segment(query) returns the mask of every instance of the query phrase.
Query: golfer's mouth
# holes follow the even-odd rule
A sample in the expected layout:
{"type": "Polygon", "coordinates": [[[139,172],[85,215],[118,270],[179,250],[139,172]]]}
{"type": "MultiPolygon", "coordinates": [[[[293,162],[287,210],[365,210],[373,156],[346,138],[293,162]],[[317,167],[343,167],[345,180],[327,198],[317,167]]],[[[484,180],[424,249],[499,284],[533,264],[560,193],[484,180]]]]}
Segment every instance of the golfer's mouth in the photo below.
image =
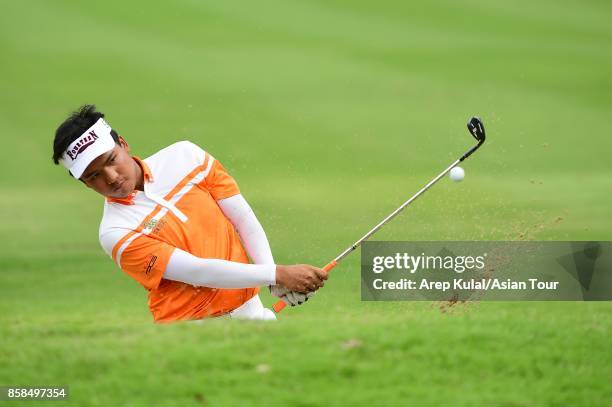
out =
{"type": "Polygon", "coordinates": [[[113,192],[115,192],[121,189],[122,186],[124,185],[125,181],[126,180],[122,181],[114,187],[113,188],[113,192]]]}

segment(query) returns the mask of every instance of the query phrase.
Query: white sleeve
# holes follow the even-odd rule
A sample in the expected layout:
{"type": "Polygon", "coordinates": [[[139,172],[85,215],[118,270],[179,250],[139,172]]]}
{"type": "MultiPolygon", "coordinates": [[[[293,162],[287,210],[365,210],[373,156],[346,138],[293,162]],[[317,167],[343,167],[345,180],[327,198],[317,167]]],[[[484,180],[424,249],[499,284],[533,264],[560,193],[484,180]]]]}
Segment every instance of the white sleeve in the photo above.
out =
{"type": "Polygon", "coordinates": [[[264,230],[250,206],[241,194],[217,201],[219,206],[225,215],[235,227],[245,247],[247,253],[255,264],[274,264],[272,253],[264,230]]]}
{"type": "Polygon", "coordinates": [[[197,257],[180,249],[176,248],[173,252],[167,265],[163,278],[182,282],[196,286],[203,286],[213,288],[247,288],[275,284],[276,272],[276,266],[272,264],[258,265],[240,263],[217,259],[205,259],[197,257]]]}

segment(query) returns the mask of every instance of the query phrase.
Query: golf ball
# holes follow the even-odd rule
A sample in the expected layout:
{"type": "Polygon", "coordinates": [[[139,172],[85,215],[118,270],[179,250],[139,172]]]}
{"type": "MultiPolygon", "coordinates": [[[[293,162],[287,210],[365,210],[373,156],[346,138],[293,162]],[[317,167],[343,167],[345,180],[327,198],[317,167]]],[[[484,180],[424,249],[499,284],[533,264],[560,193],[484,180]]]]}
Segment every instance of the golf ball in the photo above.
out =
{"type": "Polygon", "coordinates": [[[460,167],[456,166],[458,167],[453,167],[450,172],[450,179],[456,182],[461,182],[464,178],[465,174],[464,170],[460,167]]]}

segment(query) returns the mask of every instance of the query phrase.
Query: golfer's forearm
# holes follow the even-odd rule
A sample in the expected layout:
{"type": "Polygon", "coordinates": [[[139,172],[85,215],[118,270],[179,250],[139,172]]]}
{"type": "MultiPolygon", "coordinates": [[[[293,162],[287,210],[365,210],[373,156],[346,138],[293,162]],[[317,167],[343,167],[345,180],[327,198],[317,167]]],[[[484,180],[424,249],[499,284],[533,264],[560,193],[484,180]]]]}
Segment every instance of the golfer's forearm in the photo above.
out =
{"type": "Polygon", "coordinates": [[[195,286],[203,286],[213,288],[245,288],[276,284],[276,268],[275,264],[253,265],[215,259],[203,259],[179,249],[175,249],[172,254],[163,277],[165,279],[183,282],[195,286]]]}
{"type": "Polygon", "coordinates": [[[250,206],[241,194],[240,194],[218,201],[219,206],[226,216],[234,226],[240,237],[247,253],[255,264],[274,264],[274,260],[272,254],[267,237],[263,228],[250,206]]]}

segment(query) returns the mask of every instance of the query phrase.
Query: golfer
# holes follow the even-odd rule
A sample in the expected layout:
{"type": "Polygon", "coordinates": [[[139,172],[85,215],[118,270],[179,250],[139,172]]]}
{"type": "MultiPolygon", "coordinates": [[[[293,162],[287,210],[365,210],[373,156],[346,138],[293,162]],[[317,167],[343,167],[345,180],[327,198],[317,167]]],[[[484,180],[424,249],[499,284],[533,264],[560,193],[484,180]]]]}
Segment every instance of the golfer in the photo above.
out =
{"type": "Polygon", "coordinates": [[[320,269],[309,265],[275,265],[265,232],[234,180],[219,161],[196,145],[188,141],[177,142],[144,159],[131,155],[129,145],[104,119],[104,114],[97,111],[93,105],[84,105],[65,120],[56,131],[53,148],[53,161],[66,167],[70,175],[106,198],[98,238],[103,249],[121,269],[148,290],[148,304],[155,322],[193,320],[228,315],[233,318],[275,320],[274,312],[264,307],[258,295],[260,286],[269,286],[272,293],[292,305],[301,304],[321,286],[328,275],[320,269]]]}

